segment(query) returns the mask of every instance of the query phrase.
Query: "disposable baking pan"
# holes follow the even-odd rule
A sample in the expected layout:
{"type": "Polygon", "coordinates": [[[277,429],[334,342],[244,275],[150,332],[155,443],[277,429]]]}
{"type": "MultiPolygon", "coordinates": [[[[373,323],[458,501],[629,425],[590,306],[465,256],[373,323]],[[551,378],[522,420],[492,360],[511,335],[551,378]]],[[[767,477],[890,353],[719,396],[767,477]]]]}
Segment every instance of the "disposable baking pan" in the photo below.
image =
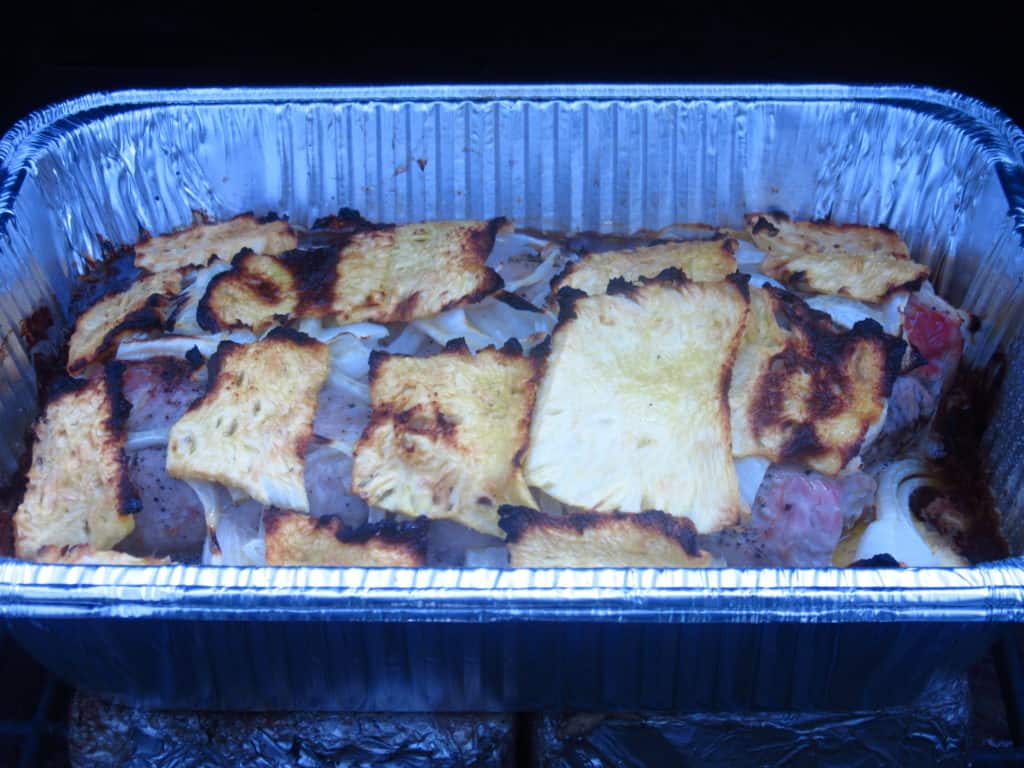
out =
{"type": "Polygon", "coordinates": [[[220,218],[244,211],[284,213],[302,225],[346,205],[375,220],[398,221],[507,215],[521,226],[550,231],[632,232],[691,220],[738,226],[745,211],[777,208],[796,216],[885,224],[904,234],[914,256],[931,264],[939,291],[985,319],[970,361],[980,367],[1002,354],[1008,371],[984,445],[990,481],[1013,557],[979,567],[946,569],[509,570],[56,566],[0,559],[0,614],[31,653],[74,684],[135,704],[215,708],[320,708],[349,710],[682,709],[875,706],[909,700],[939,672],[963,670],[1008,623],[1024,618],[1024,439],[1023,290],[1024,134],[998,111],[963,95],[917,87],[779,86],[603,86],[587,85],[133,91],[89,95],[42,110],[16,125],[0,143],[0,473],[14,472],[26,428],[37,413],[35,380],[22,333],[23,321],[44,305],[64,324],[71,286],[86,260],[99,256],[97,233],[115,241],[134,242],[140,226],[158,233],[189,222],[193,208],[220,218]]]}

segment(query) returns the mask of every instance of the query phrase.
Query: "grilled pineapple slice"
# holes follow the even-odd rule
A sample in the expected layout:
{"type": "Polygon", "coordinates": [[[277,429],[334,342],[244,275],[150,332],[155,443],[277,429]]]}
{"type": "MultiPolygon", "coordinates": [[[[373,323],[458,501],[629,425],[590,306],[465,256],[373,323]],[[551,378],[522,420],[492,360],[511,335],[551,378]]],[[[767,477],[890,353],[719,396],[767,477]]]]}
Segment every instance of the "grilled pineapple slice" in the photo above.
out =
{"type": "Polygon", "coordinates": [[[224,222],[212,223],[203,214],[195,213],[193,226],[171,233],[154,237],[147,235],[135,246],[135,265],[152,273],[206,265],[214,256],[228,262],[245,247],[262,254],[275,255],[296,248],[298,243],[298,236],[285,220],[260,221],[250,213],[240,215],[224,222]]]}
{"type": "Polygon", "coordinates": [[[837,474],[863,447],[871,429],[883,421],[888,396],[901,365],[905,343],[884,333],[876,321],[860,321],[850,331],[837,328],[825,314],[813,310],[793,294],[768,286],[751,289],[751,312],[735,364],[729,394],[734,454],[739,457],[761,456],[775,463],[797,463],[827,474],[837,474]]]}
{"type": "Polygon", "coordinates": [[[688,282],[678,270],[670,270],[638,287],[622,280],[612,281],[608,294],[591,296],[562,289],[562,316],[552,338],[550,353],[535,408],[526,467],[527,481],[564,503],[598,511],[640,512],[655,509],[691,519],[699,532],[711,532],[738,522],[742,506],[733,462],[727,396],[732,366],[748,312],[746,282],[739,277],[716,283],[688,282]]]}
{"type": "Polygon", "coordinates": [[[421,520],[402,522],[384,521],[354,529],[347,529],[339,518],[328,516],[318,518],[302,513],[272,510],[264,514],[267,565],[311,565],[365,567],[418,567],[425,564],[427,524],[421,520]]]}
{"type": "Polygon", "coordinates": [[[14,517],[16,554],[19,558],[32,559],[43,547],[88,544],[98,550],[109,550],[134,530],[133,514],[141,507],[128,478],[124,451],[125,421],[130,407],[123,396],[121,388],[122,364],[111,363],[97,376],[86,382],[71,383],[50,402],[34,429],[35,440],[25,496],[14,517]]]}
{"type": "Polygon", "coordinates": [[[918,288],[928,277],[930,269],[911,260],[906,245],[896,233],[886,228],[821,222],[793,221],[781,214],[752,213],[746,216],[748,229],[756,246],[768,254],[761,267],[764,273],[793,289],[811,293],[841,295],[862,301],[876,303],[895,291],[918,288]]]}
{"type": "Polygon", "coordinates": [[[176,272],[165,272],[155,275],[145,276],[135,282],[125,291],[105,296],[79,316],[69,342],[67,370],[73,375],[79,374],[90,364],[109,356],[116,348],[118,341],[127,333],[142,330],[159,330],[167,319],[168,299],[180,291],[182,283],[181,275],[176,272]]]}
{"type": "Polygon", "coordinates": [[[520,467],[526,444],[537,379],[537,362],[513,349],[486,348],[474,355],[463,345],[451,345],[443,352],[425,359],[376,353],[371,358],[371,420],[356,446],[352,489],[371,504],[408,515],[423,515],[435,519],[452,519],[481,532],[501,537],[497,509],[503,504],[535,506],[520,467]]]}
{"type": "Polygon", "coordinates": [[[180,479],[216,482],[241,490],[262,504],[308,512],[308,500],[304,482],[304,453],[310,438],[319,392],[326,380],[330,365],[328,346],[295,331],[277,327],[262,340],[244,346],[224,341],[210,360],[208,390],[171,428],[167,457],[168,474],[180,479]]]}
{"type": "Polygon", "coordinates": [[[578,261],[570,263],[562,273],[552,281],[552,297],[563,287],[575,288],[591,295],[604,293],[610,281],[620,277],[632,283],[643,277],[652,278],[669,268],[678,268],[691,280],[705,282],[722,280],[737,270],[735,255],[737,241],[729,237],[708,240],[675,241],[627,250],[619,250],[584,254],[578,261]]]}
{"type": "Polygon", "coordinates": [[[692,568],[709,567],[712,557],[698,547],[694,525],[687,519],[676,518],[654,511],[633,514],[615,513],[578,513],[561,516],[549,515],[523,507],[502,507],[501,512],[501,527],[506,531],[511,567],[663,567],[692,568]]]}

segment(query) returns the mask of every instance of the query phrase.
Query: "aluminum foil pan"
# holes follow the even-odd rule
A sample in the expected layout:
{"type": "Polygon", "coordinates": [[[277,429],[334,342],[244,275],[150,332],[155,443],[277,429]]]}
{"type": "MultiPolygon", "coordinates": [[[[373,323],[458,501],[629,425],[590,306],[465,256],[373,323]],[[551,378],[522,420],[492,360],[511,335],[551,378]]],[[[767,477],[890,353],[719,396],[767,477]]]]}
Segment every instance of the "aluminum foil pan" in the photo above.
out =
{"type": "MultiPolygon", "coordinates": [[[[64,323],[71,284],[88,259],[98,256],[97,232],[115,241],[133,241],[140,226],[157,233],[188,223],[195,208],[220,218],[243,210],[284,212],[301,225],[348,205],[379,221],[510,215],[520,226],[567,231],[629,232],[693,220],[739,225],[743,211],[777,208],[795,215],[887,224],[904,234],[914,256],[931,264],[940,292],[986,318],[971,357],[977,366],[1006,353],[1009,373],[986,444],[993,488],[1013,555],[1024,553],[1024,438],[1018,428],[1024,401],[1024,342],[1018,339],[1024,313],[1024,134],[1000,113],[963,95],[911,87],[779,86],[477,86],[416,88],[139,91],[92,95],[43,110],[18,124],[0,143],[0,476],[13,472],[36,407],[35,380],[20,329],[23,320],[43,305],[64,323]]],[[[458,570],[59,566],[0,560],[0,613],[38,657],[71,679],[129,700],[184,705],[385,708],[398,697],[411,708],[490,709],[525,706],[675,706],[694,701],[779,705],[800,699],[825,704],[912,695],[939,665],[964,666],[1003,623],[1024,619],[1024,560],[1016,557],[979,568],[896,570],[458,570]],[[303,666],[308,646],[330,658],[352,653],[353,666],[325,666],[321,679],[303,666]],[[717,661],[713,680],[694,685],[706,672],[686,643],[717,661]],[[862,674],[864,642],[882,644],[872,672],[862,674]],[[800,670],[832,666],[828,683],[800,670]]]]}

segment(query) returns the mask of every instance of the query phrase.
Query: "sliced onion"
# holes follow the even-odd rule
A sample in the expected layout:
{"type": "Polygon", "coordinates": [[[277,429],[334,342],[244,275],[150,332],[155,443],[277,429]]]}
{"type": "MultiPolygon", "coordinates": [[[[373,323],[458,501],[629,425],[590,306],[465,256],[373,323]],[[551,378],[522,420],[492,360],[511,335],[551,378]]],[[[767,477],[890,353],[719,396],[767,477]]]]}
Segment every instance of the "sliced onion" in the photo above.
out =
{"type": "Polygon", "coordinates": [[[119,344],[115,359],[127,361],[145,360],[157,357],[171,357],[183,359],[194,347],[202,355],[208,358],[216,352],[220,343],[227,341],[244,344],[257,340],[254,334],[243,331],[238,332],[193,336],[170,335],[152,339],[126,339],[119,344]]]}
{"type": "Polygon", "coordinates": [[[219,489],[217,484],[196,480],[186,480],[187,484],[193,489],[203,508],[205,521],[209,530],[215,530],[219,521],[223,507],[219,489]]]}
{"type": "Polygon", "coordinates": [[[858,322],[865,319],[872,319],[879,323],[885,332],[895,336],[901,335],[903,314],[910,294],[904,290],[895,293],[882,303],[871,305],[849,298],[833,295],[818,295],[805,299],[808,305],[829,315],[835,323],[845,328],[851,328],[858,322]]]}
{"type": "Polygon", "coordinates": [[[219,549],[219,563],[215,562],[210,563],[235,566],[261,566],[266,564],[266,550],[262,516],[263,508],[256,502],[249,502],[229,507],[224,510],[216,530],[216,543],[219,549]]]}
{"type": "Polygon", "coordinates": [[[754,456],[735,459],[735,468],[741,497],[748,507],[752,506],[758,490],[771,463],[768,459],[754,456]]]}
{"type": "Polygon", "coordinates": [[[914,518],[910,505],[911,494],[919,488],[934,485],[926,464],[921,459],[904,459],[887,466],[879,477],[876,498],[876,520],[867,526],[857,546],[856,559],[867,559],[876,555],[889,554],[898,561],[910,567],[948,567],[966,565],[967,561],[953,550],[940,534],[914,518]]]}
{"type": "Polygon", "coordinates": [[[751,243],[740,240],[735,255],[736,260],[742,271],[746,271],[742,267],[755,267],[759,265],[764,261],[766,254],[751,243]]]}
{"type": "Polygon", "coordinates": [[[389,353],[415,356],[425,354],[430,348],[436,344],[433,339],[413,324],[409,324],[385,347],[389,353]]]}
{"type": "Polygon", "coordinates": [[[198,304],[206,293],[210,283],[214,277],[231,269],[231,263],[216,259],[207,266],[196,271],[193,280],[180,294],[181,304],[174,319],[173,328],[176,333],[191,335],[201,335],[207,332],[199,326],[197,315],[198,304]]]}
{"type": "Polygon", "coordinates": [[[517,309],[493,297],[489,297],[479,303],[446,311],[432,318],[414,321],[416,328],[439,344],[443,345],[454,339],[462,338],[473,353],[487,346],[501,347],[511,338],[516,338],[526,351],[541,342],[554,326],[555,318],[549,313],[517,309]]]}
{"type": "Polygon", "coordinates": [[[169,428],[157,428],[159,429],[143,430],[128,433],[126,439],[124,447],[125,451],[136,451],[143,450],[148,448],[165,446],[169,440],[169,428]]]}

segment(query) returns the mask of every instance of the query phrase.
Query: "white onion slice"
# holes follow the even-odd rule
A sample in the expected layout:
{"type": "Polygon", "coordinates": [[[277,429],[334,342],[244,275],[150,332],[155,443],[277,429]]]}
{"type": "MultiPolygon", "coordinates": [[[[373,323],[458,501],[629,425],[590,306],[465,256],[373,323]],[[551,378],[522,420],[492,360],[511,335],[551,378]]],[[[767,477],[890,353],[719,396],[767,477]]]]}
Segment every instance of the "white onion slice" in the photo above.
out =
{"type": "Polygon", "coordinates": [[[805,299],[808,305],[829,315],[835,323],[845,328],[851,328],[858,322],[865,319],[872,319],[879,323],[885,332],[891,335],[901,336],[903,315],[909,296],[909,292],[901,291],[895,293],[880,304],[871,305],[845,297],[830,295],[818,295],[805,299]]]}
{"type": "Polygon", "coordinates": [[[165,446],[169,440],[169,428],[158,428],[156,429],[135,431],[127,433],[124,449],[127,451],[136,451],[143,450],[148,448],[165,446]]]}
{"type": "Polygon", "coordinates": [[[904,459],[887,466],[878,479],[878,490],[876,496],[876,520],[867,526],[857,546],[856,559],[867,559],[877,555],[889,554],[899,562],[911,567],[950,567],[967,565],[967,561],[953,550],[940,534],[914,518],[910,508],[910,497],[917,488],[934,484],[925,463],[919,459],[904,459]]]}
{"type": "Polygon", "coordinates": [[[443,345],[454,339],[463,338],[471,351],[475,352],[487,346],[501,347],[511,338],[516,338],[524,349],[528,350],[542,341],[554,326],[555,318],[549,313],[518,309],[493,297],[489,297],[476,304],[449,310],[431,318],[414,321],[415,327],[439,344],[443,345]]]}
{"type": "Polygon", "coordinates": [[[758,490],[771,463],[769,459],[754,456],[734,459],[734,461],[741,497],[748,507],[752,506],[758,490]]]}

